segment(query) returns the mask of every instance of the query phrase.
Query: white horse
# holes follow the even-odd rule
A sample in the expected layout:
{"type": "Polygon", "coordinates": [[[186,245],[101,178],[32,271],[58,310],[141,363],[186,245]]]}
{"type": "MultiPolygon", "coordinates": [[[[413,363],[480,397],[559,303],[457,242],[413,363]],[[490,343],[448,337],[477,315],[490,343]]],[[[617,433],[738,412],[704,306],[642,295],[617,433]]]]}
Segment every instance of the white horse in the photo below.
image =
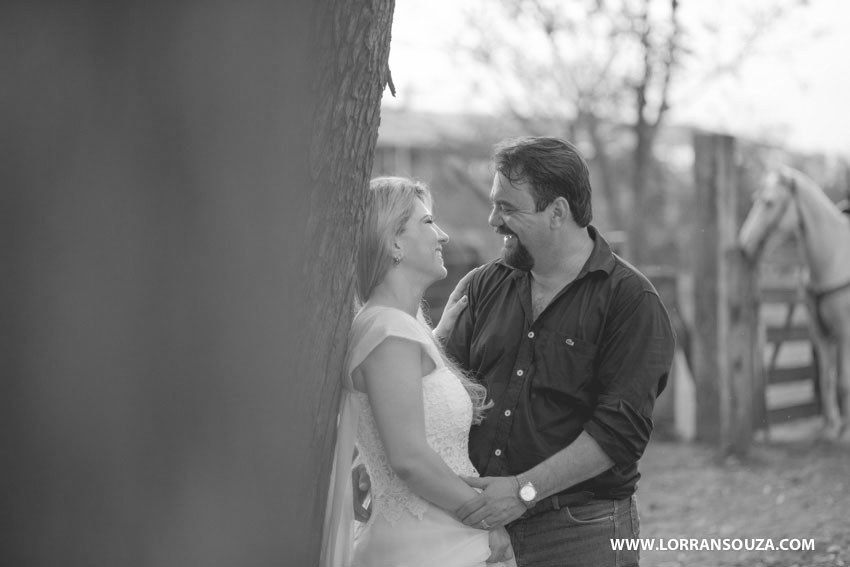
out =
{"type": "Polygon", "coordinates": [[[814,181],[798,171],[784,167],[768,175],[767,182],[757,195],[754,203],[739,233],[739,244],[749,259],[757,259],[768,237],[773,233],[795,231],[808,269],[807,302],[811,332],[817,353],[822,410],[825,418],[824,434],[828,438],[850,440],[850,326],[850,217],[831,201],[814,181]]]}

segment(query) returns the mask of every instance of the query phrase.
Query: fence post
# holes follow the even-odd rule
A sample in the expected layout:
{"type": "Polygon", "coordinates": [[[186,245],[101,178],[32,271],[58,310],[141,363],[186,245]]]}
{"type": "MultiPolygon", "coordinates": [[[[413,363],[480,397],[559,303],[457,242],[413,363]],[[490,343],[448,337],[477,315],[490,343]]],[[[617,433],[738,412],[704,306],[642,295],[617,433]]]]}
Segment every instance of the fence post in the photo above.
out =
{"type": "Polygon", "coordinates": [[[755,290],[751,268],[737,249],[736,240],[742,214],[738,194],[738,174],[735,164],[735,139],[727,136],[696,133],[694,137],[697,220],[696,225],[698,246],[694,277],[695,308],[694,351],[694,375],[697,391],[697,439],[718,445],[723,453],[746,454],[752,438],[753,381],[753,354],[756,342],[755,290]]]}
{"type": "MultiPolygon", "coordinates": [[[[763,358],[765,350],[765,329],[761,320],[761,299],[759,267],[756,262],[744,258],[742,253],[739,249],[735,257],[737,280],[736,284],[737,293],[731,297],[731,306],[739,308],[739,316],[732,329],[729,338],[733,347],[733,364],[740,358],[740,401],[738,411],[751,413],[747,421],[751,439],[757,430],[764,430],[764,434],[768,435],[766,396],[767,380],[763,358]],[[748,396],[749,404],[743,405],[748,396]]],[[[753,186],[758,182],[742,167],[738,167],[738,185],[735,203],[735,238],[752,206],[753,186]]]]}

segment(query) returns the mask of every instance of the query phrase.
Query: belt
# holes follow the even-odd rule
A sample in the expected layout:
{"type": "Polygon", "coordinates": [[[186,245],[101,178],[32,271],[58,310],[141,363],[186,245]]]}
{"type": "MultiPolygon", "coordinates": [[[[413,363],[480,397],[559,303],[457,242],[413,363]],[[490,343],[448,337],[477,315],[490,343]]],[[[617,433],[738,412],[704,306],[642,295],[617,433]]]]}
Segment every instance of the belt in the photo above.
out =
{"type": "Polygon", "coordinates": [[[524,513],[520,518],[526,518],[550,511],[559,510],[566,507],[582,505],[587,503],[594,499],[595,493],[588,491],[580,491],[580,492],[556,494],[539,501],[531,508],[524,513]]]}

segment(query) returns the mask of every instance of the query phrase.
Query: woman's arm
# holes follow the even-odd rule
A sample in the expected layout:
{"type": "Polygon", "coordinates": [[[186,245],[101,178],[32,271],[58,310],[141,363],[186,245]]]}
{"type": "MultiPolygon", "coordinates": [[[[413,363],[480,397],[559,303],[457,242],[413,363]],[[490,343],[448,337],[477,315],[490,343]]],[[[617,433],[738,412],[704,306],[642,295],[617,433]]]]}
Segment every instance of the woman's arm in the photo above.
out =
{"type": "Polygon", "coordinates": [[[477,493],[456,475],[426,441],[422,386],[423,369],[421,359],[421,346],[411,341],[398,338],[390,337],[373,350],[359,367],[381,439],[387,454],[390,466],[399,477],[403,479],[415,494],[452,513],[477,493]]]}

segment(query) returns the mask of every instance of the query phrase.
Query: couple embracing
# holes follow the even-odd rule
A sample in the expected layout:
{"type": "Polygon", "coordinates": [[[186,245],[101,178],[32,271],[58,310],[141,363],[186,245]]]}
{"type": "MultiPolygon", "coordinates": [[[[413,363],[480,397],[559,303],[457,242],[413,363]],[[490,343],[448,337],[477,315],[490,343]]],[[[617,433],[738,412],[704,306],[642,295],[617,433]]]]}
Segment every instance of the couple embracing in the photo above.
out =
{"type": "Polygon", "coordinates": [[[639,564],[637,551],[615,550],[610,539],[638,537],[639,527],[634,494],[639,476],[637,465],[651,434],[654,401],[665,386],[673,355],[674,337],[667,312],[649,280],[615,254],[593,226],[588,166],[572,144],[556,138],[522,138],[497,145],[489,224],[505,239],[501,258],[471,271],[457,286],[437,327],[432,332],[419,307],[426,288],[446,276],[441,249],[449,238],[434,221],[431,196],[422,184],[399,177],[372,180],[357,262],[356,286],[359,310],[352,324],[339,419],[338,438],[323,536],[322,566],[358,567],[613,566],[639,564]],[[352,519],[361,499],[350,482],[355,448],[368,474],[372,510],[365,523],[352,519]]]}

